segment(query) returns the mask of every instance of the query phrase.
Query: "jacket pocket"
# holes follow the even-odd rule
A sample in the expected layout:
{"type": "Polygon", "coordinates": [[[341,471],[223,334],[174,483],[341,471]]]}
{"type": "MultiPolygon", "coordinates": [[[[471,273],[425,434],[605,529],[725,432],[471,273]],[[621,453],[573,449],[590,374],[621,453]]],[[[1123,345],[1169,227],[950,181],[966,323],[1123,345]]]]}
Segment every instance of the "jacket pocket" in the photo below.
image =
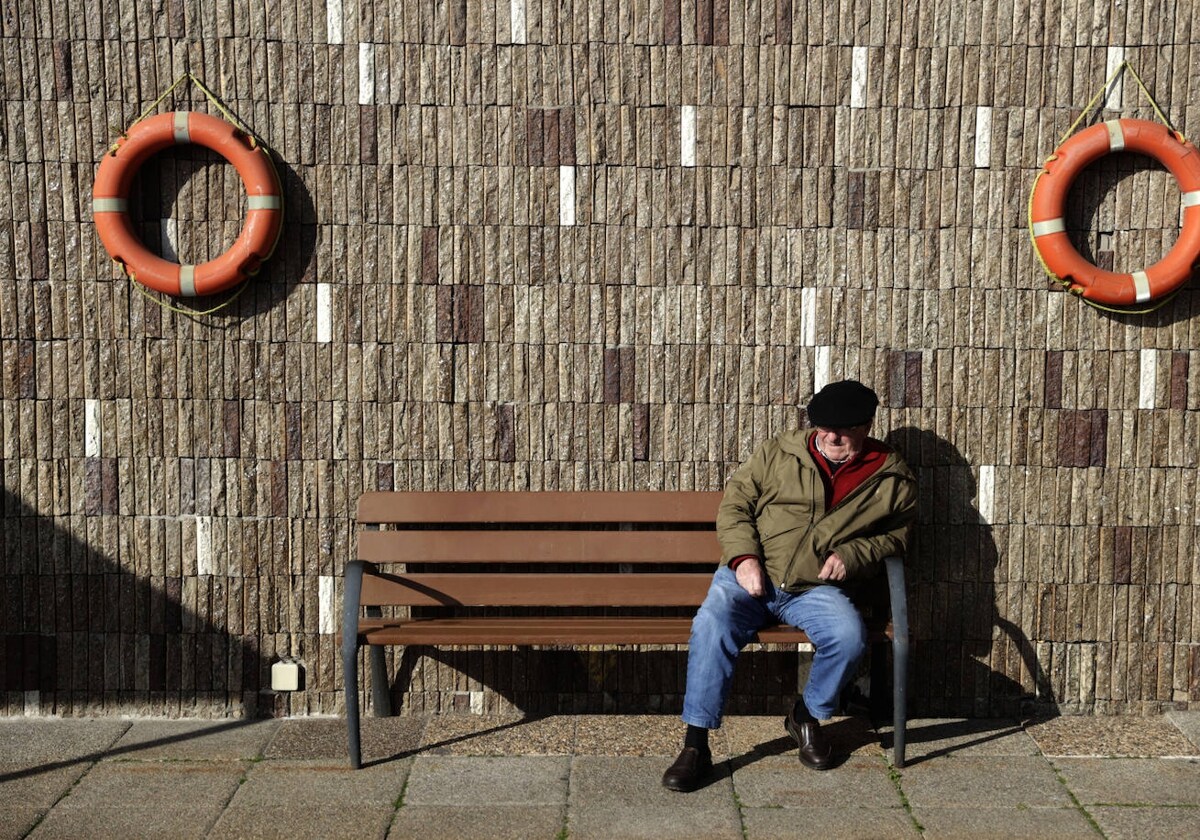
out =
{"type": "Polygon", "coordinates": [[[761,539],[764,544],[774,539],[811,525],[813,518],[812,506],[807,504],[784,504],[774,503],[766,507],[758,513],[756,525],[761,539]]]}

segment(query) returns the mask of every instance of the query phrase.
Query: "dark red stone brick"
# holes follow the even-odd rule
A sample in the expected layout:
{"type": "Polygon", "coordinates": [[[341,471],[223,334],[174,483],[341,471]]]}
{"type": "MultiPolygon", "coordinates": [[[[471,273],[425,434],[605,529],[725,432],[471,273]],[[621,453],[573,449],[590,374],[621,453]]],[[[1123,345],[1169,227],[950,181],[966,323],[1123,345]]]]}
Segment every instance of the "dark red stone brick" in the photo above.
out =
{"type": "Polygon", "coordinates": [[[375,107],[371,105],[360,105],[359,110],[359,140],[360,162],[364,164],[376,164],[378,160],[377,115],[375,107]]]}
{"type": "Polygon", "coordinates": [[[633,406],[633,461],[648,461],[650,456],[650,406],[646,403],[638,403],[633,406]]]}
{"type": "Polygon", "coordinates": [[[920,351],[910,351],[905,353],[904,361],[905,365],[904,381],[905,385],[904,406],[922,407],[922,359],[920,351]]]}
{"type": "Polygon", "coordinates": [[[1176,351],[1172,353],[1170,388],[1170,409],[1187,409],[1188,392],[1189,359],[1187,351],[1176,351]]]}
{"type": "Polygon", "coordinates": [[[776,0],[775,7],[775,44],[787,44],[792,42],[792,36],[793,9],[791,0],[776,0]]]}
{"type": "Polygon", "coordinates": [[[1044,379],[1044,395],[1045,407],[1055,409],[1062,407],[1062,385],[1063,351],[1049,351],[1046,357],[1044,379]]]}
{"type": "Polygon", "coordinates": [[[621,359],[620,348],[605,348],[604,353],[603,369],[604,389],[604,402],[611,404],[619,403],[621,398],[621,359]]]}
{"type": "Polygon", "coordinates": [[[713,45],[713,28],[714,0],[696,0],[695,17],[695,35],[697,43],[707,45],[713,45]]]}
{"type": "Polygon", "coordinates": [[[64,41],[57,41],[54,46],[55,93],[57,99],[70,99],[73,91],[73,68],[71,55],[70,42],[64,41]]]}
{"type": "Polygon", "coordinates": [[[515,433],[515,413],[514,406],[510,404],[501,404],[496,406],[496,456],[499,461],[506,463],[512,463],[516,461],[515,433]]]}
{"type": "Polygon", "coordinates": [[[224,450],[225,457],[239,458],[241,453],[240,442],[241,407],[238,400],[226,400],[223,404],[223,416],[224,450]]]}
{"type": "Polygon", "coordinates": [[[671,45],[681,44],[681,21],[680,0],[663,0],[663,26],[662,35],[664,44],[671,45]]]}
{"type": "Polygon", "coordinates": [[[438,280],[439,275],[438,252],[438,227],[427,227],[422,230],[421,253],[421,282],[427,284],[435,284],[438,280]]]}

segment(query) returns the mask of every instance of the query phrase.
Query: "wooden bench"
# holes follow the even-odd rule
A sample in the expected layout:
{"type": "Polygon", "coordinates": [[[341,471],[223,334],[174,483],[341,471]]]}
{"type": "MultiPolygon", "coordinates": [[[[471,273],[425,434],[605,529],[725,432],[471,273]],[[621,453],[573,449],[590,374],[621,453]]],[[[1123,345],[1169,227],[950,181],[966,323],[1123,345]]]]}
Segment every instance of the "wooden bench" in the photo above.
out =
{"type": "MultiPolygon", "coordinates": [[[[720,554],[714,524],[720,492],[373,492],[362,495],[358,507],[358,559],[348,564],[345,578],[342,640],[350,762],[360,767],[359,647],[369,645],[374,708],[378,716],[390,715],[390,691],[382,646],[481,646],[687,644],[693,611],[703,600],[720,554]],[[687,607],[686,615],[656,615],[649,608],[687,607]]],[[[871,712],[887,712],[887,644],[893,646],[893,764],[904,766],[908,633],[903,564],[899,557],[887,558],[887,585],[892,617],[867,618],[872,645],[871,712]]],[[[785,625],[760,630],[757,642],[795,644],[809,641],[803,632],[785,625]]]]}

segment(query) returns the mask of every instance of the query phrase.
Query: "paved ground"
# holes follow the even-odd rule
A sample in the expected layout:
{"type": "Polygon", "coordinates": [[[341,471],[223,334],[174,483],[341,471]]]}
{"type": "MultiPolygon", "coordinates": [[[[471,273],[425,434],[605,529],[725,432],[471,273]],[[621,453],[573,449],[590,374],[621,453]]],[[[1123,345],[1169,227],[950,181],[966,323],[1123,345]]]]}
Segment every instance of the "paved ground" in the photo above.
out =
{"type": "Polygon", "coordinates": [[[679,747],[680,724],[666,716],[563,716],[527,721],[466,716],[367,720],[364,729],[365,769],[347,770],[341,720],[220,721],[0,719],[0,838],[330,838],[628,838],[925,837],[1200,838],[1200,711],[1155,718],[1061,718],[1045,721],[918,720],[911,725],[908,767],[898,771],[889,762],[888,737],[851,718],[828,724],[845,761],[828,773],[804,770],[777,718],[733,718],[713,738],[721,763],[710,785],[690,795],[667,792],[658,781],[679,747]]]}

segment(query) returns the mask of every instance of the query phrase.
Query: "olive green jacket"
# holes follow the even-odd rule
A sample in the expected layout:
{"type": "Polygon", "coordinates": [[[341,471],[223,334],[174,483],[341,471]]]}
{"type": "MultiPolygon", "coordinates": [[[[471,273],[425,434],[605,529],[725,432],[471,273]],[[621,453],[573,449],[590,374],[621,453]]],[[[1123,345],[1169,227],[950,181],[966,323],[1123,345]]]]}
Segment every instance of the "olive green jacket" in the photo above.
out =
{"type": "Polygon", "coordinates": [[[846,579],[839,585],[852,586],[878,574],[884,557],[905,551],[909,527],[917,515],[917,489],[915,476],[895,451],[887,455],[882,466],[832,509],[825,510],[825,491],[819,469],[808,449],[808,439],[815,433],[812,429],[784,433],[766,442],[729,477],[715,523],[722,550],[722,566],[747,553],[763,559],[767,574],[776,585],[788,591],[802,591],[827,582],[816,577],[829,554],[837,553],[847,569],[846,579]]]}

